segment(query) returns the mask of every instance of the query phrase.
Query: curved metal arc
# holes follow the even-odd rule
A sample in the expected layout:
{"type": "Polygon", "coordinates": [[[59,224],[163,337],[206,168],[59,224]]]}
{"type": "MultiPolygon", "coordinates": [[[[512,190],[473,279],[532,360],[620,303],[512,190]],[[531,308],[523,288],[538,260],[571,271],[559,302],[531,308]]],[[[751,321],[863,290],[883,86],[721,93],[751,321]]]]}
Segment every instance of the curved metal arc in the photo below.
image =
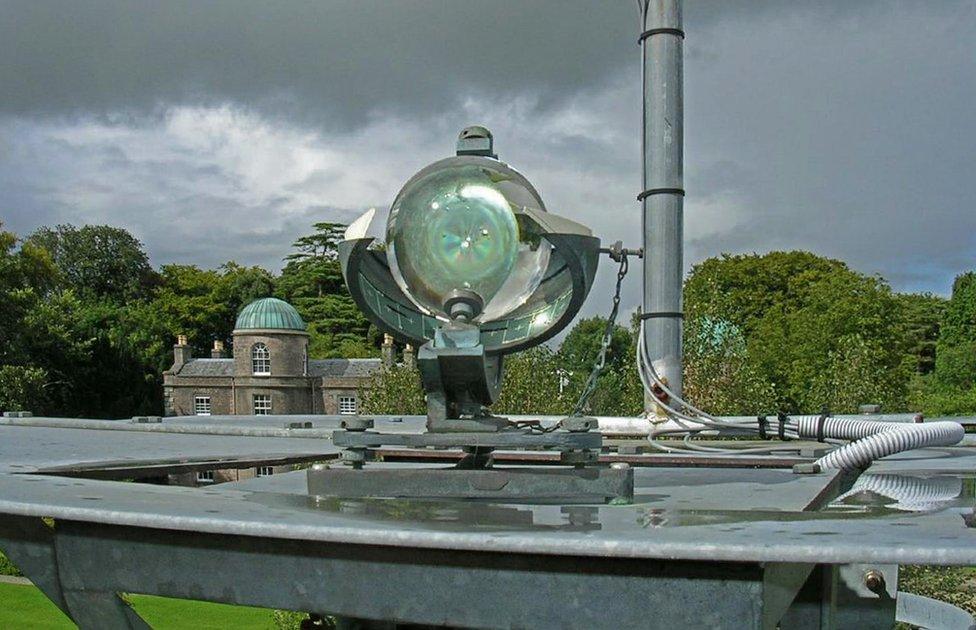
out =
{"type": "Polygon", "coordinates": [[[409,343],[418,347],[427,341],[427,337],[411,334],[413,330],[424,331],[424,318],[436,321],[432,316],[421,313],[403,293],[393,279],[382,257],[374,255],[368,248],[375,239],[370,237],[341,241],[338,246],[339,260],[346,285],[355,303],[364,314],[380,331],[389,334],[402,343],[409,343]],[[402,324],[403,317],[420,325],[409,328],[397,327],[388,321],[381,313],[384,308],[396,312],[402,324]],[[380,295],[390,302],[384,305],[378,298],[380,295]],[[372,292],[364,283],[370,284],[372,292]]]}
{"type": "MultiPolygon", "coordinates": [[[[553,303],[568,296],[568,303],[555,320],[540,324],[533,319],[538,308],[521,310],[516,317],[485,323],[482,327],[482,339],[488,354],[505,354],[525,349],[547,341],[569,324],[581,307],[592,285],[599,258],[599,239],[585,234],[564,234],[546,233],[545,238],[554,248],[551,266],[564,268],[558,273],[550,276],[529,300],[529,304],[547,301],[553,303]],[[542,292],[550,289],[548,282],[563,282],[562,274],[569,276],[568,291],[543,297],[542,292]],[[504,341],[509,331],[525,330],[513,341],[504,341]]],[[[351,295],[366,317],[383,332],[390,334],[402,343],[411,343],[418,347],[430,339],[440,322],[435,318],[419,311],[394,281],[382,254],[368,250],[374,238],[369,237],[340,242],[339,256],[344,278],[351,295]]]]}

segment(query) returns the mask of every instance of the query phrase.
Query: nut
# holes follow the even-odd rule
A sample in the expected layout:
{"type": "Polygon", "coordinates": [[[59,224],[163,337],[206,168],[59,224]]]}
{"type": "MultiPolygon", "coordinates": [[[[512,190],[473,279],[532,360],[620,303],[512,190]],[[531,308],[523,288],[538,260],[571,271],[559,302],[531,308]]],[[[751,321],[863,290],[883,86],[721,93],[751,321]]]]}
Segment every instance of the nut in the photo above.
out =
{"type": "Polygon", "coordinates": [[[885,591],[886,583],[883,574],[876,570],[868,570],[864,575],[864,584],[872,593],[880,594],[885,591]]]}
{"type": "Polygon", "coordinates": [[[364,431],[368,429],[372,429],[374,425],[373,419],[356,416],[352,416],[341,421],[339,426],[343,429],[350,431],[364,431]]]}
{"type": "Polygon", "coordinates": [[[568,417],[561,420],[560,424],[560,428],[572,432],[587,432],[598,428],[598,423],[596,419],[591,417],[568,417]]]}

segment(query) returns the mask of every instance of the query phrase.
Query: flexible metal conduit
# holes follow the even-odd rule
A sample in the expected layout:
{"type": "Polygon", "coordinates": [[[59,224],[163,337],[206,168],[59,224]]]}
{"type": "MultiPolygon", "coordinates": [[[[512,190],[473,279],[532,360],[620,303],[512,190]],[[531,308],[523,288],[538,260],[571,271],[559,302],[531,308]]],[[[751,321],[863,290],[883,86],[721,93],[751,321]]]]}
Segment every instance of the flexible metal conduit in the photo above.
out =
{"type": "MultiPolygon", "coordinates": [[[[924,447],[951,446],[960,442],[966,433],[959,423],[946,421],[918,424],[891,424],[865,420],[845,420],[827,417],[823,421],[823,429],[821,435],[832,438],[857,440],[829,453],[814,462],[824,469],[856,470],[865,468],[876,459],[897,453],[924,447]]],[[[818,436],[819,416],[803,416],[796,418],[799,436],[813,439],[818,436]]]]}
{"type": "Polygon", "coordinates": [[[963,482],[960,477],[947,475],[927,478],[893,474],[863,474],[857,478],[850,490],[834,500],[834,504],[842,505],[852,498],[863,493],[869,493],[892,499],[896,503],[885,506],[902,511],[921,512],[937,510],[960,498],[963,492],[963,482]]]}

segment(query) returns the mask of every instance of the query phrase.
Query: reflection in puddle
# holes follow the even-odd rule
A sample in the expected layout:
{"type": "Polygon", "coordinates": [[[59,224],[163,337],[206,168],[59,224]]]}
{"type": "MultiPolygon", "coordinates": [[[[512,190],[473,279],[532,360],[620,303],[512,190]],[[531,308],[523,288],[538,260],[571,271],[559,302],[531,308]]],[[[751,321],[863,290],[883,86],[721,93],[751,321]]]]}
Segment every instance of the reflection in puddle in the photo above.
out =
{"type": "Polygon", "coordinates": [[[282,510],[312,511],[330,514],[333,526],[360,527],[394,522],[403,530],[452,532],[515,533],[601,532],[605,533],[652,532],[659,529],[706,527],[732,533],[760,524],[772,536],[803,535],[811,540],[836,535],[840,526],[830,522],[884,520],[887,524],[905,527],[928,523],[925,517],[943,512],[961,526],[976,527],[973,475],[936,474],[925,476],[863,474],[851,489],[819,511],[792,511],[743,509],[678,509],[661,505],[668,495],[638,495],[634,504],[625,506],[599,505],[540,505],[508,504],[479,501],[368,498],[355,499],[261,492],[244,492],[247,501],[282,510]],[[789,524],[818,523],[803,530],[789,524]],[[776,530],[775,523],[784,523],[776,530]]]}
{"type": "Polygon", "coordinates": [[[892,474],[862,474],[854,483],[850,490],[833,501],[830,507],[859,507],[870,510],[889,510],[907,512],[932,512],[951,507],[974,506],[974,482],[972,476],[949,475],[915,476],[892,474]]]}

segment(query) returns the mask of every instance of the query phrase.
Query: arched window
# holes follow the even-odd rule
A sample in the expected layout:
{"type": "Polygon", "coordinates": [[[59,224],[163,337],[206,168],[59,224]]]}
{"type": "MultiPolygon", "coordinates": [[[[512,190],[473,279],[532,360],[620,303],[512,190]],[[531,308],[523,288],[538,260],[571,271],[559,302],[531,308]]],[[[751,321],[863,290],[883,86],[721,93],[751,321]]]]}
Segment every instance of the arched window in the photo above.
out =
{"type": "Polygon", "coordinates": [[[270,351],[264,343],[257,343],[252,346],[251,354],[252,364],[252,373],[255,375],[271,375],[271,370],[270,351]]]}

